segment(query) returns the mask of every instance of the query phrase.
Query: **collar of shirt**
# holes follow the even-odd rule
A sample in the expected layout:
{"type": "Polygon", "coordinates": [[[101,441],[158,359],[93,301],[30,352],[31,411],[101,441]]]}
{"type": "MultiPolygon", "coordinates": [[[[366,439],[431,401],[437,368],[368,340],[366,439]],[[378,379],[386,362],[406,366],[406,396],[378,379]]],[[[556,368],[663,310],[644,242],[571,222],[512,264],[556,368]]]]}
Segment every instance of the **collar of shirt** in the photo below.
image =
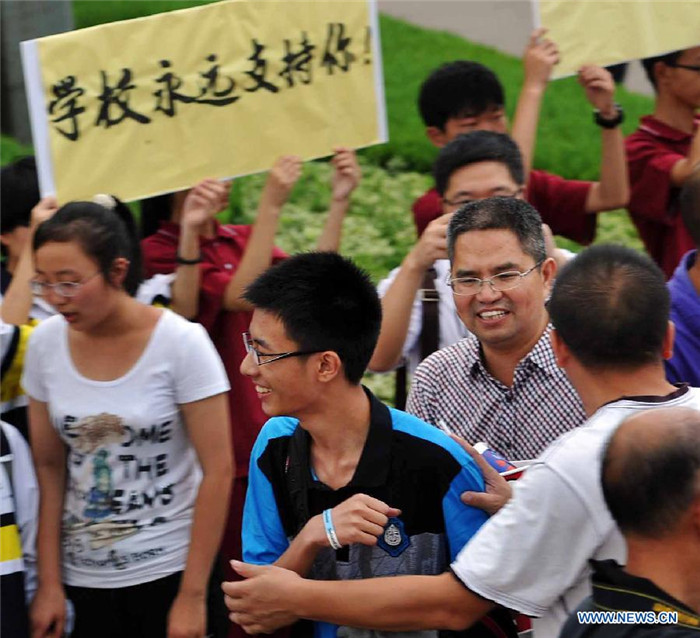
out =
{"type": "MultiPolygon", "coordinates": [[[[517,377],[518,372],[534,365],[538,367],[549,375],[555,375],[559,373],[559,369],[552,348],[549,333],[553,326],[549,323],[542,335],[533,348],[518,364],[515,372],[517,377]]],[[[471,375],[474,376],[479,372],[492,378],[485,365],[483,359],[481,344],[474,335],[470,335],[467,342],[466,363],[471,375]]]]}
{"type": "MultiPolygon", "coordinates": [[[[375,487],[385,485],[389,478],[391,442],[393,429],[391,414],[387,406],[380,402],[367,388],[362,386],[370,402],[370,421],[368,434],[359,461],[352,478],[346,487],[355,486],[375,487]]],[[[305,444],[300,447],[299,454],[306,458],[292,459],[302,467],[308,468],[308,477],[317,481],[312,474],[313,469],[310,460],[310,450],[311,436],[304,430],[305,444]]]]}
{"type": "Polygon", "coordinates": [[[678,625],[684,625],[696,629],[700,629],[700,616],[696,615],[694,611],[658,587],[650,580],[632,575],[626,572],[613,560],[598,561],[590,560],[594,570],[592,579],[593,589],[593,599],[597,607],[607,610],[622,611],[678,612],[678,625]]]}
{"type": "Polygon", "coordinates": [[[686,318],[690,321],[697,321],[696,317],[700,316],[700,298],[690,278],[689,269],[694,265],[700,254],[699,250],[694,250],[685,254],[676,269],[673,276],[667,284],[672,296],[673,309],[678,315],[686,318]]]}
{"type": "MultiPolygon", "coordinates": [[[[692,135],[670,126],[650,115],[641,118],[639,128],[652,135],[675,142],[680,142],[689,141],[692,135]]],[[[700,116],[696,116],[694,120],[694,124],[696,128],[700,125],[700,116]]]]}

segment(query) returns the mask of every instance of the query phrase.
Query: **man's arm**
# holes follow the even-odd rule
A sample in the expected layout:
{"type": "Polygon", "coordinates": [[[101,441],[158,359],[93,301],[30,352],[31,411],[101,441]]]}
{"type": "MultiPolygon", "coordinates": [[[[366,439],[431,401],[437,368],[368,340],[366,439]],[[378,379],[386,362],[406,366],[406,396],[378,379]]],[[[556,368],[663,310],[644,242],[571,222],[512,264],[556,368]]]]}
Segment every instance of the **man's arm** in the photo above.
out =
{"type": "Polygon", "coordinates": [[[513,497],[496,516],[490,518],[451,564],[453,572],[436,576],[408,576],[337,582],[311,582],[279,569],[233,564],[236,571],[249,580],[225,584],[226,602],[234,620],[257,631],[268,631],[301,617],[363,627],[391,630],[403,630],[444,627],[457,629],[469,626],[490,610],[494,601],[532,616],[540,616],[580,584],[585,577],[589,560],[615,528],[609,515],[601,514],[594,518],[592,513],[605,511],[596,463],[572,462],[582,453],[591,459],[599,450],[584,445],[586,441],[572,439],[557,463],[562,467],[571,467],[565,480],[548,465],[536,464],[525,473],[513,497]]]}
{"type": "Polygon", "coordinates": [[[409,328],[412,308],[426,270],[431,267],[436,259],[447,259],[446,232],[452,214],[446,214],[430,223],[418,241],[404,259],[395,279],[382,299],[382,320],[379,338],[368,367],[371,371],[381,372],[393,369],[398,363],[402,355],[409,328]]]}
{"type": "Polygon", "coordinates": [[[351,194],[359,184],[361,176],[361,170],[355,152],[351,149],[343,147],[334,148],[332,187],[331,203],[325,224],[317,242],[316,250],[337,252],[339,250],[342,231],[342,225],[349,206],[351,194]]]}
{"type": "Polygon", "coordinates": [[[59,208],[57,200],[51,195],[40,200],[32,210],[29,231],[23,247],[11,282],[1,303],[1,310],[2,320],[9,324],[18,325],[26,324],[30,319],[29,314],[32,307],[33,299],[30,282],[35,273],[33,259],[33,250],[32,246],[34,234],[38,226],[44,221],[50,218],[59,208]]]}
{"type": "Polygon", "coordinates": [[[513,138],[520,148],[524,169],[524,182],[527,183],[534,153],[541,104],[553,67],[559,60],[559,54],[557,45],[549,39],[542,39],[547,30],[542,27],[533,31],[523,57],[524,80],[517,104],[511,133],[513,138]]]}
{"type": "Polygon", "coordinates": [[[276,161],[269,174],[262,193],[257,216],[240,265],[228,284],[224,293],[223,306],[225,310],[252,310],[252,306],[241,297],[246,287],[271,264],[275,237],[282,208],[286,202],[294,185],[301,175],[302,160],[295,156],[283,156],[276,161]]]}
{"type": "Polygon", "coordinates": [[[341,625],[389,631],[404,631],[440,628],[458,630],[470,626],[493,608],[493,603],[478,596],[464,587],[450,571],[436,576],[405,576],[347,581],[316,581],[303,579],[293,572],[271,566],[257,566],[231,561],[234,568],[246,581],[224,583],[225,602],[231,613],[230,618],[239,624],[249,633],[268,633],[301,618],[330,622],[341,625]]]}
{"type": "MultiPolygon", "coordinates": [[[[593,213],[620,208],[627,205],[630,195],[629,181],[623,135],[619,125],[614,128],[601,128],[601,151],[600,180],[593,183],[586,198],[585,209],[587,213],[593,213]]],[[[585,91],[589,103],[597,110],[604,119],[613,119],[617,114],[614,99],[615,84],[611,75],[606,69],[595,66],[585,66],[580,69],[578,78],[585,91]]]]}
{"type": "Polygon", "coordinates": [[[694,135],[689,152],[687,157],[679,160],[675,163],[671,171],[671,180],[674,186],[682,186],[695,170],[700,168],[700,125],[694,135]]]}
{"type": "Polygon", "coordinates": [[[230,184],[211,179],[205,179],[189,191],[183,203],[177,256],[182,260],[177,263],[176,274],[172,287],[172,298],[171,309],[187,319],[193,319],[198,315],[201,278],[201,268],[197,262],[200,258],[200,231],[215,215],[223,210],[228,203],[230,184]]]}

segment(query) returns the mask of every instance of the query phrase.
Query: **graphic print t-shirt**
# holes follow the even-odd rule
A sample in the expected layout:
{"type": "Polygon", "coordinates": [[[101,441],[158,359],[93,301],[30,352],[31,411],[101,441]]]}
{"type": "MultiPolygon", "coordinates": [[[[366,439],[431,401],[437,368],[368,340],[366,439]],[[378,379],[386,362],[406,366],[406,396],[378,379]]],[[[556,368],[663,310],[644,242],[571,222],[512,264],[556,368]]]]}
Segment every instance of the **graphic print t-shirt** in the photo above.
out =
{"type": "Polygon", "coordinates": [[[23,385],[30,397],[48,404],[50,419],[67,448],[67,470],[62,529],[64,583],[71,585],[100,588],[128,586],[157,579],[184,569],[187,554],[194,502],[202,473],[177,406],[228,391],[228,382],[221,361],[204,329],[166,310],[161,316],[141,357],[123,377],[105,382],[84,378],[73,365],[68,348],[68,326],[61,315],[44,321],[32,334],[26,358],[23,385]]]}

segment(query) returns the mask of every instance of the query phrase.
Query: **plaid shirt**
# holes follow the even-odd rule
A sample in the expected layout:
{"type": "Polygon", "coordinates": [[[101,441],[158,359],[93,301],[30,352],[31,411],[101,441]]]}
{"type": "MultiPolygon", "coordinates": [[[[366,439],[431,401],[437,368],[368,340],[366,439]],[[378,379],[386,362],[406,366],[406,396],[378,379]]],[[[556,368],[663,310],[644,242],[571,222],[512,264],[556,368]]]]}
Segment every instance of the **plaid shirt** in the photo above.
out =
{"type": "Polygon", "coordinates": [[[406,410],[431,424],[445,426],[471,443],[483,440],[493,449],[513,460],[535,458],[559,435],[582,424],[586,418],[581,401],[565,374],[556,364],[549,337],[549,326],[532,350],[515,368],[513,387],[506,386],[490,374],[482,361],[480,344],[475,336],[471,335],[453,345],[438,351],[423,361],[415,372],[406,410]]]}

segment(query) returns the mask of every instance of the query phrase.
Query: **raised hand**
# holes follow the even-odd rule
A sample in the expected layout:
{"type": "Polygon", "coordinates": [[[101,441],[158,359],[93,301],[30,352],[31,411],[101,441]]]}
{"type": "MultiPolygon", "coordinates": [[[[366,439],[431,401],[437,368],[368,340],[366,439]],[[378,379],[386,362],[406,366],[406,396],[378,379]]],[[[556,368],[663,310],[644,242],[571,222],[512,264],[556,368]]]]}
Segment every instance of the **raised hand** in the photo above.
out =
{"type": "Polygon", "coordinates": [[[447,259],[447,229],[453,213],[447,213],[434,220],[428,225],[417,243],[412,250],[412,255],[418,265],[423,269],[430,268],[437,259],[447,259]]]}
{"type": "Polygon", "coordinates": [[[539,86],[545,86],[549,80],[553,68],[559,61],[559,52],[558,47],[555,42],[544,37],[547,31],[547,28],[538,28],[533,31],[523,56],[524,78],[524,84],[530,86],[534,85],[539,86]]]}
{"type": "Polygon", "coordinates": [[[332,196],[333,200],[343,200],[348,199],[350,195],[359,184],[361,177],[361,170],[354,150],[344,147],[338,147],[334,149],[335,154],[332,161],[334,168],[332,180],[332,196]]]}
{"type": "Polygon", "coordinates": [[[59,206],[58,202],[54,196],[48,196],[43,198],[32,208],[31,215],[31,224],[32,228],[36,228],[38,225],[52,217],[54,213],[58,210],[59,206]]]}
{"type": "Polygon", "coordinates": [[[263,199],[270,205],[276,208],[281,208],[287,201],[293,187],[301,175],[302,161],[300,157],[291,155],[287,156],[282,156],[278,158],[270,171],[263,192],[263,199]]]}
{"type": "Polygon", "coordinates": [[[578,81],[584,89],[587,99],[594,108],[599,110],[602,116],[606,118],[613,118],[616,114],[614,99],[615,84],[612,76],[609,71],[601,67],[590,65],[581,67],[578,73],[578,81]]]}
{"type": "Polygon", "coordinates": [[[181,224],[194,228],[199,228],[226,207],[230,190],[230,183],[222,182],[212,179],[205,179],[190,190],[187,194],[183,203],[181,224]]]}

